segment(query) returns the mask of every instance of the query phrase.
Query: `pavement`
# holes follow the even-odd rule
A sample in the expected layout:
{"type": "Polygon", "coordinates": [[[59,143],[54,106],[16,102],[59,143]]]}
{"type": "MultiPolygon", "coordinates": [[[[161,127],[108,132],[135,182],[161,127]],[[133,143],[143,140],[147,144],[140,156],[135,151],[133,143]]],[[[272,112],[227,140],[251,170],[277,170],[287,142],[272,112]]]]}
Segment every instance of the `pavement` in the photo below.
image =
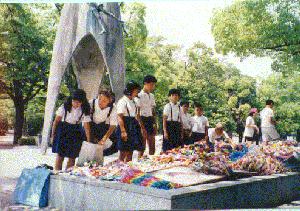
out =
{"type": "MultiPolygon", "coordinates": [[[[29,207],[28,206],[16,205],[12,202],[12,195],[17,182],[17,178],[19,177],[21,173],[24,168],[33,168],[41,164],[47,164],[54,167],[55,158],[56,154],[52,153],[49,147],[45,155],[42,155],[39,147],[35,146],[12,146],[13,137],[10,133],[6,136],[0,136],[0,210],[56,210],[52,208],[48,208],[41,209],[29,207]]],[[[279,206],[278,208],[283,209],[300,209],[300,195],[299,199],[290,203],[279,206]]],[[[105,157],[104,163],[110,162],[118,158],[118,153],[107,157],[105,157]]],[[[158,136],[156,143],[156,149],[161,149],[161,136],[158,136]]],[[[137,160],[137,152],[134,152],[133,160],[137,160]]],[[[159,150],[156,152],[159,153],[159,150]]]]}

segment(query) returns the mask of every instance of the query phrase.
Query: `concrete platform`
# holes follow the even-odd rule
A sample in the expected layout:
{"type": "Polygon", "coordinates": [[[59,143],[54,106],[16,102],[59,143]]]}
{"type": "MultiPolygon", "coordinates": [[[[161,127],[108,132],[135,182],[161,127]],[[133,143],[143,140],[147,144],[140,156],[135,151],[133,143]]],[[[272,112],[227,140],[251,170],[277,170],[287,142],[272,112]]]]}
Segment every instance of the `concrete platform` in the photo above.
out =
{"type": "Polygon", "coordinates": [[[292,201],[299,197],[300,185],[300,173],[288,173],[286,174],[280,174],[269,176],[258,176],[232,181],[225,181],[209,184],[191,186],[173,190],[163,190],[113,182],[89,179],[72,176],[54,175],[51,176],[49,199],[49,206],[66,210],[121,210],[154,209],[209,209],[242,208],[262,208],[275,207],[292,201]]]}

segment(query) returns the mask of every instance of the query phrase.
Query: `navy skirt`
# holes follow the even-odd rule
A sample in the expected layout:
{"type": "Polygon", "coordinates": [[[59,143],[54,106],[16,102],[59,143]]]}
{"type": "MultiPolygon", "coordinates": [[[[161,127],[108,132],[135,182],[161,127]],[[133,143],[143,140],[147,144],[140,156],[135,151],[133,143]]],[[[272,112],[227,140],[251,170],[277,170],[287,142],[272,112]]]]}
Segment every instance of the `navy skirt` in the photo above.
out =
{"type": "Polygon", "coordinates": [[[55,135],[52,148],[52,152],[54,153],[58,153],[61,157],[75,158],[79,156],[79,154],[81,147],[83,141],[86,140],[85,133],[83,128],[81,124],[70,124],[66,122],[60,122],[57,126],[55,135]]]}
{"type": "Polygon", "coordinates": [[[167,121],[167,131],[169,136],[169,140],[164,139],[163,142],[162,147],[162,149],[165,153],[165,151],[173,149],[178,147],[182,145],[181,136],[181,123],[176,121],[167,121]]]}
{"type": "Polygon", "coordinates": [[[143,143],[143,140],[140,126],[137,120],[133,117],[127,117],[125,116],[123,117],[125,129],[127,134],[127,141],[123,141],[121,137],[121,130],[119,125],[116,131],[117,137],[117,146],[118,150],[123,151],[131,151],[131,152],[135,150],[140,151],[144,151],[145,149],[145,147],[143,143]]]}
{"type": "Polygon", "coordinates": [[[155,130],[154,132],[154,118],[153,116],[147,117],[141,116],[141,120],[145,128],[148,135],[150,135],[154,134],[155,130]]]}
{"type": "MultiPolygon", "coordinates": [[[[106,122],[104,122],[97,124],[93,122],[91,122],[91,133],[93,141],[92,139],[93,142],[95,140],[93,139],[101,140],[105,134],[106,134],[109,129],[110,125],[105,123],[106,122]]],[[[117,137],[116,136],[116,132],[114,131],[109,138],[112,142],[116,142],[117,137]]]]}
{"type": "Polygon", "coordinates": [[[194,144],[196,142],[201,140],[205,138],[205,133],[201,133],[193,132],[192,133],[190,140],[191,140],[190,144],[194,144]]]}
{"type": "Polygon", "coordinates": [[[91,122],[91,138],[92,136],[91,141],[94,143],[98,143],[103,137],[107,132],[109,128],[109,125],[105,124],[105,122],[98,124],[97,124],[93,122],[91,122]]]}

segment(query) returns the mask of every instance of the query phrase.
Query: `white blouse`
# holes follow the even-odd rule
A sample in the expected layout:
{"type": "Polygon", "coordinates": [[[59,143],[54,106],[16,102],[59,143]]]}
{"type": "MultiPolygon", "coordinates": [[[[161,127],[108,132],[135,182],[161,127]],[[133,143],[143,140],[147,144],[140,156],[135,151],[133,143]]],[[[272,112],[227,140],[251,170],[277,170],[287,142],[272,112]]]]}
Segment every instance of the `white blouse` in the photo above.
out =
{"type": "MultiPolygon", "coordinates": [[[[116,126],[118,124],[117,115],[116,107],[114,104],[112,110],[109,117],[107,118],[108,115],[110,110],[110,107],[109,107],[102,109],[99,106],[99,99],[96,99],[95,102],[95,106],[93,116],[93,122],[97,124],[104,122],[106,122],[106,124],[112,125],[116,126]]],[[[91,109],[93,106],[93,100],[91,100],[90,103],[91,109]]]]}
{"type": "Polygon", "coordinates": [[[166,116],[167,116],[167,121],[176,121],[181,122],[181,120],[182,112],[178,103],[176,104],[175,104],[171,102],[169,103],[164,106],[163,115],[166,116]]]}
{"type": "Polygon", "coordinates": [[[206,117],[202,115],[200,116],[193,116],[192,119],[192,132],[201,133],[205,133],[205,127],[209,127],[209,123],[207,117],[206,117]]]}
{"type": "Polygon", "coordinates": [[[56,113],[56,115],[62,117],[62,121],[65,122],[72,124],[76,124],[81,123],[90,122],[91,120],[89,115],[84,115],[82,112],[82,111],[81,107],[77,108],[76,109],[72,107],[71,110],[71,112],[67,111],[66,119],[64,119],[65,115],[65,112],[64,105],[61,105],[58,109],[56,113]]]}
{"type": "Polygon", "coordinates": [[[117,114],[123,114],[125,116],[136,117],[137,111],[137,106],[134,100],[130,100],[127,96],[124,96],[118,101],[117,106],[117,114]],[[129,115],[128,113],[129,111],[129,115]]]}
{"type": "Polygon", "coordinates": [[[138,94],[138,96],[135,100],[137,104],[140,109],[140,115],[146,117],[154,116],[153,115],[153,109],[156,105],[154,95],[152,93],[148,93],[143,90],[138,94]]]}

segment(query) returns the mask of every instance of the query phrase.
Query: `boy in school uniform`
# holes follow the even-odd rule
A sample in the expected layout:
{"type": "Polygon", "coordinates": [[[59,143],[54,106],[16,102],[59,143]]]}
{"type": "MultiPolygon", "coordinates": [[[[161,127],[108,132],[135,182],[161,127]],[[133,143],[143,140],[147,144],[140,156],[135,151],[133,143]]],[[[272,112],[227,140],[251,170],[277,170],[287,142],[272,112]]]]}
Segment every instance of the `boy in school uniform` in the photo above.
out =
{"type": "Polygon", "coordinates": [[[187,101],[183,101],[179,104],[181,105],[182,116],[181,116],[183,131],[182,146],[190,144],[191,129],[192,125],[192,119],[191,114],[188,113],[189,109],[189,102],[187,101]]]}
{"type": "MultiPolygon", "coordinates": [[[[138,114],[140,115],[141,125],[142,131],[145,138],[143,139],[144,143],[145,147],[147,142],[149,149],[149,153],[150,155],[154,155],[155,151],[155,136],[157,132],[155,107],[156,105],[154,95],[151,93],[154,91],[157,80],[154,76],[150,75],[148,75],[144,77],[143,84],[144,84],[143,88],[139,93],[137,98],[134,99],[136,100],[138,107],[138,114]]],[[[139,157],[143,157],[144,151],[140,151],[139,153],[139,157]]]]}
{"type": "Polygon", "coordinates": [[[126,84],[126,87],[124,91],[124,96],[118,101],[117,105],[117,109],[118,119],[119,125],[117,129],[117,137],[118,139],[117,146],[120,152],[119,160],[123,162],[128,162],[132,160],[132,155],[134,150],[140,151],[144,151],[145,147],[143,143],[143,139],[140,124],[140,120],[138,116],[137,107],[136,102],[135,104],[134,98],[137,97],[140,90],[140,85],[134,81],[130,81],[130,82],[126,84]]]}
{"type": "Polygon", "coordinates": [[[180,146],[182,142],[181,141],[183,132],[182,128],[181,117],[182,113],[178,102],[180,98],[180,90],[176,89],[171,89],[169,92],[169,98],[170,102],[164,106],[163,115],[163,137],[164,135],[162,148],[163,152],[176,148],[180,146]]]}
{"type": "Polygon", "coordinates": [[[194,108],[195,115],[192,118],[192,127],[191,144],[192,144],[198,141],[203,140],[208,140],[208,131],[209,123],[207,117],[206,118],[203,114],[203,110],[202,106],[198,103],[195,103],[194,108]]]}
{"type": "Polygon", "coordinates": [[[97,99],[93,99],[89,101],[91,108],[91,139],[93,143],[97,143],[101,145],[104,145],[105,143],[111,136],[115,130],[118,123],[116,107],[112,103],[111,105],[113,94],[108,90],[106,90],[102,89],[101,91],[100,89],[97,99]]]}
{"type": "Polygon", "coordinates": [[[67,99],[65,103],[58,108],[55,119],[53,123],[52,132],[53,143],[52,148],[52,152],[57,154],[55,165],[55,170],[62,170],[62,165],[65,157],[69,158],[67,164],[66,170],[67,169],[75,165],[75,160],[79,155],[79,154],[83,140],[86,138],[89,143],[90,139],[90,124],[89,126],[90,118],[90,106],[86,97],[86,93],[82,90],[78,89],[67,99]],[[85,135],[82,126],[82,122],[84,125],[85,135]]]}

